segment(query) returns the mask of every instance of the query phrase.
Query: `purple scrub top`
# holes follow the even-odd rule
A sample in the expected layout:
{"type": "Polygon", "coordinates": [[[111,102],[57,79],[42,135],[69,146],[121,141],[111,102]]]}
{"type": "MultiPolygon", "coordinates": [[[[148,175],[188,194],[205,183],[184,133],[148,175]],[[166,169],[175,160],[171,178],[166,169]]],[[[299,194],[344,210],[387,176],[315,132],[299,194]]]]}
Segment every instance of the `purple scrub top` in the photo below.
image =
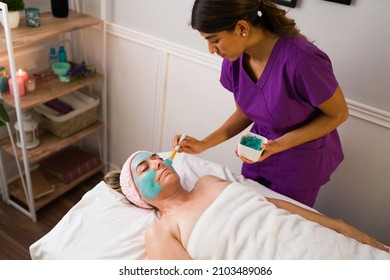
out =
{"type": "MultiPolygon", "coordinates": [[[[275,45],[264,70],[259,80],[255,83],[243,68],[243,55],[233,63],[227,60],[223,61],[220,81],[223,86],[234,94],[235,100],[247,117],[253,121],[252,132],[262,135],[270,139],[274,139],[309,122],[319,115],[320,111],[316,107],[330,98],[338,87],[338,83],[334,75],[331,62],[327,55],[311,43],[298,35],[297,37],[281,37],[275,45]]],[[[273,155],[261,162],[253,164],[243,163],[242,174],[246,177],[259,182],[276,191],[308,205],[312,206],[321,186],[330,180],[330,176],[344,158],[340,140],[336,129],[330,133],[318,139],[300,145],[288,150],[273,155]]]]}

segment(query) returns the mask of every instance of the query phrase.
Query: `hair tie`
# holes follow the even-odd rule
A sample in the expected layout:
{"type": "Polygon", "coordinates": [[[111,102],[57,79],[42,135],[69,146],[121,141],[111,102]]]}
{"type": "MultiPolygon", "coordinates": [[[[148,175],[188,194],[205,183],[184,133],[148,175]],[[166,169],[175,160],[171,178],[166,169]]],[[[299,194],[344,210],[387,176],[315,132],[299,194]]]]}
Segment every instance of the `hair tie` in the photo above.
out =
{"type": "Polygon", "coordinates": [[[258,11],[257,12],[258,17],[260,17],[261,19],[262,15],[262,11],[261,11],[263,8],[264,4],[262,0],[259,0],[260,6],[258,11]]]}

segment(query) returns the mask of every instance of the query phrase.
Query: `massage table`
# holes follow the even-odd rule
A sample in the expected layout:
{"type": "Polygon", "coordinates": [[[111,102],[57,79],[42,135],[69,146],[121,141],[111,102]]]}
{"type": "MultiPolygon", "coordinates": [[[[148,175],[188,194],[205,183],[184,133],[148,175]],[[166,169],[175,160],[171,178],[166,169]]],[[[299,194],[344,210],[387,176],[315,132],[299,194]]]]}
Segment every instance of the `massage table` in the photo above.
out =
{"type": "MultiPolygon", "coordinates": [[[[200,176],[210,174],[224,178],[233,182],[200,217],[189,239],[187,250],[194,259],[290,259],[390,259],[390,254],[363,244],[338,233],[283,210],[266,201],[265,197],[272,197],[286,200],[315,211],[311,208],[230,171],[227,167],[196,156],[180,153],[174,158],[173,167],[180,176],[183,187],[190,190],[200,176]]],[[[144,241],[145,228],[156,221],[158,214],[156,210],[146,210],[133,205],[121,194],[107,186],[102,180],[94,188],[87,192],[77,204],[72,207],[53,229],[29,247],[32,260],[142,260],[147,259],[144,241]]],[[[169,157],[169,152],[160,153],[163,158],[169,157]]]]}

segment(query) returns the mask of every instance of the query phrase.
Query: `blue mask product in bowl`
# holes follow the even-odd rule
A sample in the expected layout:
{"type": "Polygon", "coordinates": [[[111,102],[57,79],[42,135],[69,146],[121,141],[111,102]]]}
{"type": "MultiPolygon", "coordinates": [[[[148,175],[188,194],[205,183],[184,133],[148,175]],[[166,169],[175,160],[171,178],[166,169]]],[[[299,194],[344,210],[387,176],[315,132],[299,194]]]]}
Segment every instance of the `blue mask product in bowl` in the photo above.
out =
{"type": "Polygon", "coordinates": [[[261,155],[263,151],[262,147],[260,146],[264,143],[267,143],[268,139],[264,137],[250,132],[246,132],[246,133],[242,135],[238,144],[238,154],[252,161],[258,161],[258,160],[261,155]]]}
{"type": "Polygon", "coordinates": [[[261,145],[262,141],[260,138],[253,136],[249,135],[243,135],[240,141],[240,145],[241,144],[250,148],[260,151],[262,150],[261,145]]]}

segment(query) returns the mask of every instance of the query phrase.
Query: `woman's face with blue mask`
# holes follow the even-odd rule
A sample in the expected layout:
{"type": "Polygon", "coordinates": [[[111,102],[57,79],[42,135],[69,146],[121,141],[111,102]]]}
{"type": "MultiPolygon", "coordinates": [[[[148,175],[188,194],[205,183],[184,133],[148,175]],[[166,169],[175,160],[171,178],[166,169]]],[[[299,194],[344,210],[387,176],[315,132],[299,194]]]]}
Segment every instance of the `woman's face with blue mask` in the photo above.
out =
{"type": "Polygon", "coordinates": [[[172,163],[170,159],[163,160],[156,154],[149,152],[144,151],[137,154],[133,160],[131,164],[131,170],[135,183],[138,187],[142,195],[150,200],[154,200],[161,191],[163,186],[160,184],[167,175],[171,174],[173,170],[172,163]]]}

